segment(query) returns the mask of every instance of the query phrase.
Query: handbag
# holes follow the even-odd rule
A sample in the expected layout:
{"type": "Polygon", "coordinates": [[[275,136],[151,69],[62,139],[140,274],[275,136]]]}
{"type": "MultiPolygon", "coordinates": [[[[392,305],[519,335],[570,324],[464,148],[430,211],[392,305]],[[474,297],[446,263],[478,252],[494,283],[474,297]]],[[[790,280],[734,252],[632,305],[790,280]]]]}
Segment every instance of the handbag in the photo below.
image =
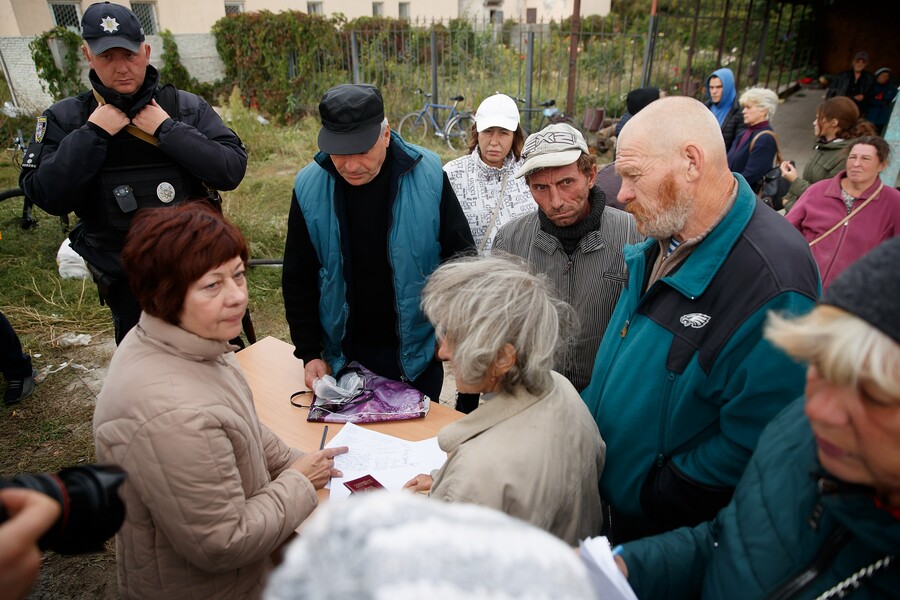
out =
{"type": "MultiPolygon", "coordinates": [[[[340,423],[371,423],[421,418],[426,416],[430,407],[430,398],[406,382],[389,379],[376,374],[354,360],[341,371],[340,377],[355,371],[362,383],[351,398],[328,399],[313,395],[307,420],[313,422],[340,423]]],[[[293,401],[294,398],[309,391],[301,391],[290,396],[293,406],[306,407],[293,401]]]]}
{"type": "Polygon", "coordinates": [[[764,130],[756,134],[751,141],[748,153],[752,151],[754,143],[759,136],[766,134],[770,135],[774,138],[776,145],[776,162],[775,166],[763,175],[759,188],[756,195],[767,205],[775,210],[781,210],[784,208],[783,203],[783,199],[790,187],[790,182],[783,178],[780,167],[782,161],[778,139],[774,132],[769,130],[764,130]]]}

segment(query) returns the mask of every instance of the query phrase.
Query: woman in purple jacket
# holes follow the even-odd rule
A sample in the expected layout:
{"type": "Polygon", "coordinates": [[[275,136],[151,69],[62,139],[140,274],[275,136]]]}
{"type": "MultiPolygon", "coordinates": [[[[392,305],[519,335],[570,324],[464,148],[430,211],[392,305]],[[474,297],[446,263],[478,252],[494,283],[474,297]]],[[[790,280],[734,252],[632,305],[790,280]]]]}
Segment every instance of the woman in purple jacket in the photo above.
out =
{"type": "Polygon", "coordinates": [[[875,136],[862,136],[851,142],[845,169],[833,178],[823,180],[812,185],[801,196],[786,217],[807,239],[819,268],[824,291],[841,272],[871,249],[900,233],[900,191],[882,183],[879,176],[888,163],[890,148],[882,138],[875,136]]]}

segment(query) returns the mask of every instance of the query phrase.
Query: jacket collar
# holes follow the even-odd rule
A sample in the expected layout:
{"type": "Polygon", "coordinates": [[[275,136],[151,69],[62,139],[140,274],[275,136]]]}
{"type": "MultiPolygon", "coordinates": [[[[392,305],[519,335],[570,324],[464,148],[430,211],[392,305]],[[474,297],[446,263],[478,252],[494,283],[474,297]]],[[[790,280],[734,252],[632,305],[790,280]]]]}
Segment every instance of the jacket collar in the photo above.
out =
{"type": "Polygon", "coordinates": [[[556,388],[556,378],[561,376],[553,372],[554,383],[553,388],[546,396],[535,396],[522,389],[513,394],[499,393],[489,400],[485,402],[473,412],[443,428],[438,435],[439,446],[446,452],[450,453],[457,449],[460,445],[499,424],[521,413],[546,397],[556,388]]]}
{"type": "MultiPolygon", "coordinates": [[[[839,172],[835,177],[831,178],[830,182],[827,187],[824,194],[825,196],[835,198],[840,200],[843,202],[840,184],[841,180],[847,176],[846,169],[839,172]]],[[[872,185],[863,192],[860,197],[866,199],[870,197],[878,188],[882,183],[879,177],[876,178],[872,185]]],[[[876,198],[872,201],[876,202],[881,198],[876,198]]]]}
{"type": "MultiPolygon", "coordinates": [[[[745,229],[757,207],[757,199],[746,180],[739,174],[733,173],[738,185],[738,193],[730,210],[699,244],[694,249],[691,254],[677,270],[660,280],[689,298],[696,298],[702,295],[710,284],[745,229]]],[[[642,269],[635,269],[635,261],[641,261],[646,253],[658,245],[658,241],[651,237],[639,244],[625,247],[625,257],[630,271],[642,272],[642,269]]],[[[650,265],[645,265],[643,269],[650,268],[650,265]]]]}
{"type": "Polygon", "coordinates": [[[159,72],[151,65],[147,65],[145,78],[140,88],[133,95],[123,95],[103,85],[93,68],[88,75],[92,88],[98,92],[105,102],[118,108],[132,120],[139,111],[151,101],[155,95],[159,80],[159,72]]]}
{"type": "MultiPolygon", "coordinates": [[[[486,164],[481,157],[479,148],[476,146],[471,155],[473,159],[472,162],[478,177],[484,178],[485,180],[493,178],[499,181],[503,174],[507,174],[508,180],[513,178],[513,174],[519,163],[513,154],[507,155],[501,167],[497,168],[486,164]]],[[[508,184],[512,182],[508,181],[508,184]]]]}
{"type": "Polygon", "coordinates": [[[199,362],[216,360],[223,355],[234,351],[237,347],[225,341],[213,340],[198,336],[180,327],[169,323],[142,311],[138,325],[133,332],[142,342],[163,348],[170,353],[186,359],[199,362]]]}

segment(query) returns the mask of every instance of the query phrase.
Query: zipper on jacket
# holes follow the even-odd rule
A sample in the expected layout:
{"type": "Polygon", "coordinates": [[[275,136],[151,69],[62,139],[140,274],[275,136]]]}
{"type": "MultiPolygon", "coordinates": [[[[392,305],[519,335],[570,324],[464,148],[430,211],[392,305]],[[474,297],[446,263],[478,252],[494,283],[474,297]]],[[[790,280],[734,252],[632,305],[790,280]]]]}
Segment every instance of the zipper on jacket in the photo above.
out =
{"type": "Polygon", "coordinates": [[[819,576],[823,569],[831,563],[840,551],[849,541],[852,535],[846,528],[840,526],[827,538],[812,561],[796,576],[770,594],[767,600],[786,600],[795,596],[819,576]]]}
{"type": "Polygon", "coordinates": [[[667,381],[660,407],[658,430],[657,455],[656,463],[657,467],[662,467],[665,459],[665,432],[667,429],[665,416],[668,414],[669,405],[675,378],[675,374],[669,370],[667,377],[667,381]]]}

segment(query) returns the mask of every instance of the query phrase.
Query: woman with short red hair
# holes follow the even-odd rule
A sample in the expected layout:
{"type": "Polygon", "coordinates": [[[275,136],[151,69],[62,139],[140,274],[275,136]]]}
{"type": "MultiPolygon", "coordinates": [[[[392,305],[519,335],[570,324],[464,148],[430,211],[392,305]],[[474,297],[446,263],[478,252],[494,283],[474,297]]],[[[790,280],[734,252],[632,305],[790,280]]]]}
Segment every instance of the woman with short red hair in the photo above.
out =
{"type": "Polygon", "coordinates": [[[128,514],[116,538],[119,591],[122,598],[258,598],[271,565],[270,556],[317,506],[317,491],[335,474],[332,449],[306,454],[287,446],[257,419],[250,390],[228,340],[238,336],[248,300],[245,272],[249,249],[237,228],[205,202],[187,202],[171,209],[144,209],[134,218],[122,255],[132,290],[143,308],[138,326],[128,333],[114,355],[96,407],[93,426],[98,461],[120,464],[129,474],[120,491],[128,514]]]}

